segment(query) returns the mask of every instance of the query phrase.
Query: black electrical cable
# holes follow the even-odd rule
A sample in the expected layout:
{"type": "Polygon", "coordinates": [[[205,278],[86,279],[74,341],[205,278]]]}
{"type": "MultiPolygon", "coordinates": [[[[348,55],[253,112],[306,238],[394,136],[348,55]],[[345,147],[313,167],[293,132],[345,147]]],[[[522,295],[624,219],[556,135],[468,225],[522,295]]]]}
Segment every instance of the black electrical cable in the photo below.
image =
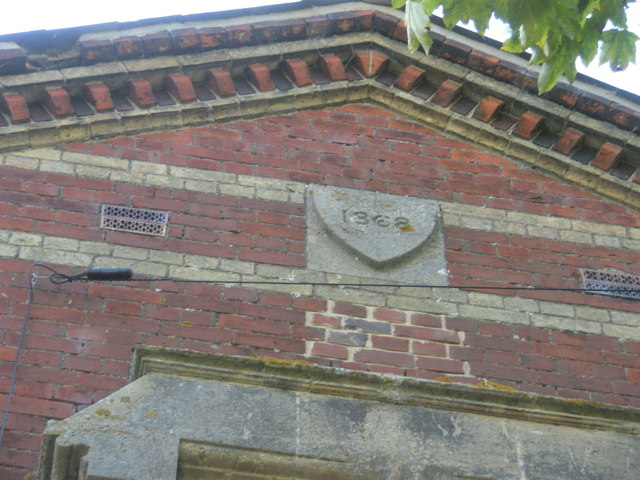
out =
{"type": "Polygon", "coordinates": [[[610,288],[604,289],[582,288],[567,288],[524,286],[513,285],[515,286],[458,285],[454,286],[446,285],[414,284],[382,283],[319,282],[300,282],[279,280],[275,281],[227,280],[199,280],[177,279],[167,277],[133,278],[133,271],[128,268],[93,268],[79,274],[69,275],[63,274],[46,265],[37,263],[32,265],[29,270],[29,287],[26,308],[22,327],[13,365],[11,380],[0,431],[0,444],[1,446],[9,411],[11,399],[14,393],[20,354],[22,350],[26,334],[35,284],[38,277],[34,273],[34,268],[39,267],[47,270],[52,273],[45,277],[55,284],[63,284],[79,280],[92,281],[114,281],[147,282],[169,281],[177,283],[203,283],[225,285],[275,285],[308,286],[361,287],[402,287],[444,289],[504,290],[549,291],[576,292],[611,293],[639,292],[636,288],[610,288]]]}
{"type": "Polygon", "coordinates": [[[48,277],[53,284],[61,284],[79,280],[88,280],[142,282],[148,282],[169,281],[177,283],[201,283],[223,285],[275,285],[308,286],[359,287],[399,287],[445,289],[501,290],[510,290],[576,292],[611,293],[638,292],[638,288],[608,288],[604,289],[582,288],[543,287],[522,285],[504,286],[470,285],[440,285],[413,283],[381,283],[321,282],[274,280],[204,280],[179,279],[168,277],[151,277],[133,278],[133,271],[128,268],[92,268],[84,272],[73,275],[66,275],[58,272],[50,267],[40,264],[34,264],[37,266],[45,268],[53,273],[48,277]]]}
{"type": "Polygon", "coordinates": [[[11,400],[13,396],[15,388],[17,372],[19,363],[19,359],[23,346],[26,335],[27,328],[33,296],[34,288],[38,277],[35,275],[34,270],[37,267],[42,267],[54,272],[52,276],[58,273],[54,270],[44,265],[38,264],[33,264],[29,270],[29,286],[25,312],[24,317],[16,352],[13,362],[12,372],[9,390],[6,401],[0,431],[0,445],[2,445],[3,436],[6,426],[11,400]]]}

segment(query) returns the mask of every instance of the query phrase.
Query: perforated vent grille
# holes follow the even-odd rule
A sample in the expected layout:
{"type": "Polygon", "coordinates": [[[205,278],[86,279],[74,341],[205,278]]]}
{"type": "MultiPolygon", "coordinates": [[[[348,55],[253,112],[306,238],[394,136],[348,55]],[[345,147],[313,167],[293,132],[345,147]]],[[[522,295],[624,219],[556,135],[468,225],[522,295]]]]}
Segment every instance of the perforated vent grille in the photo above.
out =
{"type": "Polygon", "coordinates": [[[619,297],[635,299],[640,299],[640,277],[638,276],[624,274],[605,271],[581,269],[580,271],[585,289],[593,290],[589,293],[594,293],[619,297]]]}
{"type": "Polygon", "coordinates": [[[131,232],[149,235],[161,236],[165,235],[168,219],[168,212],[143,209],[108,205],[103,205],[101,213],[101,228],[112,230],[131,232]]]}

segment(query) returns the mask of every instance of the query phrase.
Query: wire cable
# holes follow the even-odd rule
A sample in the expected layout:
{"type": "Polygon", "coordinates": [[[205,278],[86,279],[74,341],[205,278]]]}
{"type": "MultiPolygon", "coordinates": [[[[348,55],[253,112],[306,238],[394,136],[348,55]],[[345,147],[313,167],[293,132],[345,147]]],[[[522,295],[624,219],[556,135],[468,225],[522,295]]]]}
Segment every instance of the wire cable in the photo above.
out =
{"type": "Polygon", "coordinates": [[[24,344],[33,296],[34,288],[38,277],[34,272],[35,267],[42,267],[54,272],[49,278],[52,282],[54,281],[50,278],[58,272],[44,265],[38,264],[33,264],[29,270],[29,286],[24,317],[17,348],[13,364],[9,390],[4,410],[0,432],[0,444],[1,446],[8,418],[11,400],[14,394],[20,355],[24,344]]]}
{"type": "Polygon", "coordinates": [[[52,272],[48,277],[53,284],[62,284],[80,280],[90,281],[95,280],[101,281],[112,280],[131,282],[151,282],[168,281],[176,283],[198,283],[228,286],[235,285],[241,286],[260,285],[319,286],[340,287],[398,287],[444,289],[496,290],[501,291],[547,291],[570,292],[599,293],[619,293],[640,292],[640,288],[596,288],[564,287],[547,287],[522,285],[502,286],[472,285],[443,285],[412,283],[378,283],[356,282],[324,282],[277,280],[205,280],[183,279],[167,277],[132,277],[133,272],[126,268],[93,268],[81,273],[72,275],[65,275],[45,265],[35,264],[52,272]]]}

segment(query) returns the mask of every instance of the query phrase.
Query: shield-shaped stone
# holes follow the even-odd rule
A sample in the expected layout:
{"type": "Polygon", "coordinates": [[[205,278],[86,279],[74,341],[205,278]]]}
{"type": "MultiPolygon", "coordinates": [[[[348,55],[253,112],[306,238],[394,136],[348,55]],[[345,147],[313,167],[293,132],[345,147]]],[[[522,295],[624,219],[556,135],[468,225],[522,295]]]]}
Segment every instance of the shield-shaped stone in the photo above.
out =
{"type": "Polygon", "coordinates": [[[344,248],[356,254],[358,258],[375,268],[384,268],[390,265],[401,262],[410,257],[427,243],[436,229],[439,219],[439,205],[436,201],[371,192],[329,187],[314,187],[309,196],[326,232],[344,248]]]}

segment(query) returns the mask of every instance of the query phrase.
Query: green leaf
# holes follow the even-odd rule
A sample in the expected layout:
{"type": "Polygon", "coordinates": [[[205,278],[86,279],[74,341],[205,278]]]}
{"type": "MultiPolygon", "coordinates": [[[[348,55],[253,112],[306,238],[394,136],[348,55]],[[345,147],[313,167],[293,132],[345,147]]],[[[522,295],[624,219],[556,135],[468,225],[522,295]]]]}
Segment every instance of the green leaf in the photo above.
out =
{"type": "Polygon", "coordinates": [[[391,3],[392,7],[397,9],[402,7],[405,5],[406,1],[407,0],[391,0],[391,3]]]}
{"type": "Polygon", "coordinates": [[[587,35],[583,41],[580,46],[580,55],[583,65],[586,67],[592,62],[596,55],[598,50],[599,44],[598,35],[594,33],[593,35],[587,35]]]}
{"type": "Polygon", "coordinates": [[[635,61],[636,51],[636,43],[639,38],[637,35],[627,30],[618,30],[614,29],[603,32],[602,37],[603,44],[600,59],[600,65],[609,62],[610,66],[613,71],[622,70],[626,69],[628,65],[631,61],[635,61]]]}
{"type": "Polygon", "coordinates": [[[562,66],[554,59],[550,59],[544,63],[538,78],[538,90],[540,94],[547,92],[557,84],[559,78],[562,74],[562,66]]]}
{"type": "Polygon", "coordinates": [[[514,34],[508,39],[504,42],[501,49],[511,53],[520,53],[524,51],[524,49],[520,40],[519,36],[514,34]]]}
{"type": "Polygon", "coordinates": [[[423,8],[425,12],[427,15],[431,15],[435,9],[443,3],[441,0],[423,0],[423,8]]]}

